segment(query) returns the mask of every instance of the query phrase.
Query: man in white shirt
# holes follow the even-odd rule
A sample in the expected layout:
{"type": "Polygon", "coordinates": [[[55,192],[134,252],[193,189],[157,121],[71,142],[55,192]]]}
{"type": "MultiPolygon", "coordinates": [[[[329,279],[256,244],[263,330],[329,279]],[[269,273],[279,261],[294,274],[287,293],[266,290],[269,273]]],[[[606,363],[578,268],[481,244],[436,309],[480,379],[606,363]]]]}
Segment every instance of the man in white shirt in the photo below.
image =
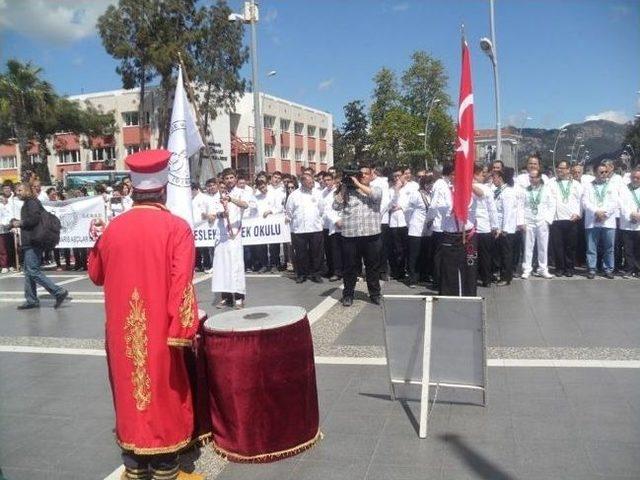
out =
{"type": "Polygon", "coordinates": [[[496,211],[496,220],[495,243],[497,260],[496,264],[500,272],[500,280],[497,286],[505,286],[510,285],[513,277],[513,243],[515,234],[519,220],[523,223],[523,219],[518,219],[518,202],[516,192],[513,186],[513,168],[504,168],[493,172],[493,178],[494,190],[493,194],[496,211]]]}
{"type": "Polygon", "coordinates": [[[432,221],[435,229],[436,219],[440,219],[442,237],[434,260],[438,278],[438,290],[440,295],[467,296],[477,296],[477,237],[474,232],[475,218],[474,202],[471,200],[467,220],[465,226],[459,226],[458,222],[453,213],[453,191],[454,173],[452,164],[443,165],[442,173],[443,177],[434,183],[432,200],[426,215],[426,222],[432,221]]]}
{"type": "Polygon", "coordinates": [[[587,248],[587,262],[588,272],[587,277],[591,279],[595,278],[598,251],[600,246],[603,252],[603,266],[606,278],[613,279],[614,261],[614,249],[616,225],[616,215],[619,209],[619,192],[610,186],[608,179],[608,168],[602,164],[597,167],[595,180],[585,186],[582,201],[585,219],[585,229],[587,248]]]}
{"type": "Polygon", "coordinates": [[[299,188],[290,194],[286,202],[285,209],[286,214],[290,221],[296,269],[296,283],[303,283],[307,278],[316,283],[322,283],[321,272],[323,257],[323,237],[322,233],[323,227],[323,201],[321,192],[314,188],[314,179],[310,173],[306,172],[301,175],[301,184],[299,188]]]}
{"type": "Polygon", "coordinates": [[[380,265],[380,280],[389,281],[389,253],[391,249],[391,242],[389,226],[389,206],[390,200],[389,177],[390,172],[389,168],[374,167],[373,172],[373,178],[371,182],[371,186],[380,188],[382,191],[381,208],[380,212],[381,218],[381,231],[382,245],[380,265]]]}
{"type": "MultiPolygon", "coordinates": [[[[517,178],[515,183],[519,186],[526,189],[530,184],[530,175],[532,171],[542,172],[539,154],[535,153],[530,155],[527,160],[526,173],[521,173],[517,178]]],[[[549,179],[546,174],[541,174],[542,182],[547,183],[549,179]]]]}
{"type": "Polygon", "coordinates": [[[497,229],[497,214],[492,190],[486,183],[484,167],[481,165],[474,165],[474,176],[472,200],[475,203],[476,233],[478,245],[478,275],[483,287],[490,287],[492,272],[492,258],[494,233],[497,229]]]}
{"type": "Polygon", "coordinates": [[[554,219],[550,229],[555,265],[555,273],[557,277],[566,276],[571,278],[574,274],[578,233],[578,226],[581,216],[581,200],[583,189],[581,182],[571,179],[569,165],[567,161],[562,160],[557,165],[556,177],[549,182],[555,201],[555,210],[554,219]]]}
{"type": "Polygon", "coordinates": [[[336,225],[340,218],[340,212],[332,208],[336,191],[334,175],[328,172],[323,172],[323,183],[326,187],[322,190],[323,206],[323,240],[327,270],[326,275],[331,282],[342,279],[342,274],[343,266],[340,228],[336,225]]]}
{"type": "Polygon", "coordinates": [[[521,278],[526,279],[530,276],[532,269],[534,246],[537,245],[538,275],[544,278],[552,278],[548,271],[547,264],[547,254],[549,234],[549,226],[553,220],[555,212],[555,206],[553,193],[549,185],[544,183],[540,171],[530,170],[529,175],[529,185],[524,191],[521,199],[525,225],[524,240],[525,248],[522,266],[523,272],[521,278]]]}
{"type": "Polygon", "coordinates": [[[640,167],[637,166],[630,174],[630,182],[621,193],[620,197],[621,209],[620,226],[624,247],[625,263],[624,278],[633,277],[640,278],[640,167]]]}
{"type": "Polygon", "coordinates": [[[389,263],[392,277],[398,280],[403,280],[406,275],[405,271],[408,236],[408,230],[406,220],[405,213],[402,209],[402,202],[401,197],[407,194],[411,187],[405,188],[407,184],[406,176],[402,167],[397,167],[394,171],[392,177],[392,183],[389,190],[389,204],[388,208],[389,216],[390,247],[389,256],[389,263]]]}
{"type": "MultiPolygon", "coordinates": [[[[577,224],[577,236],[575,261],[577,266],[584,266],[586,263],[586,236],[581,232],[585,232],[584,213],[582,210],[582,201],[581,203],[581,217],[577,224]]],[[[591,183],[595,178],[594,176],[586,173],[584,173],[584,165],[577,163],[573,163],[570,168],[571,174],[571,178],[582,186],[583,194],[586,185],[591,183]]]]}
{"type": "MultiPolygon", "coordinates": [[[[265,218],[275,214],[282,213],[283,207],[278,201],[278,194],[274,191],[269,191],[267,183],[263,180],[256,180],[256,188],[254,196],[256,201],[256,213],[258,217],[265,218]]],[[[270,244],[253,245],[251,256],[258,273],[263,273],[270,272],[273,267],[279,267],[280,263],[280,243],[272,243],[270,244]]]]}
{"type": "MultiPolygon", "coordinates": [[[[192,210],[194,227],[206,221],[206,217],[208,212],[210,202],[209,197],[200,190],[200,186],[196,183],[192,181],[191,185],[192,201],[192,210]]],[[[209,255],[209,247],[196,247],[195,267],[196,271],[202,272],[210,269],[212,261],[209,255]]]]}
{"type": "Polygon", "coordinates": [[[219,236],[219,242],[216,247],[213,263],[212,292],[221,292],[221,300],[217,305],[218,309],[231,305],[236,308],[243,308],[246,293],[245,272],[242,239],[242,217],[244,212],[255,200],[249,188],[242,189],[236,186],[236,172],[230,168],[225,168],[222,173],[224,185],[221,189],[214,206],[213,214],[216,218],[216,229],[219,236]]]}

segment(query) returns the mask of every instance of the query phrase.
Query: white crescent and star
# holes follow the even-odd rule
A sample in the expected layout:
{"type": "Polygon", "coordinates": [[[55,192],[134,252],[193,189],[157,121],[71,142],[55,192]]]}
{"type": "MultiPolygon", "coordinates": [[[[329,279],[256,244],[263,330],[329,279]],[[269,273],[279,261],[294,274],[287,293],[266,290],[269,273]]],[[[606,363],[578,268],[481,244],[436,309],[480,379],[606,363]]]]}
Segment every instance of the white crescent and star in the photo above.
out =
{"type": "MultiPolygon", "coordinates": [[[[459,110],[459,117],[458,122],[460,126],[463,116],[466,109],[473,106],[473,94],[469,93],[463,100],[460,105],[459,110]]],[[[469,141],[459,136],[458,141],[459,145],[456,151],[461,151],[464,155],[467,158],[469,150],[469,141]]]]}

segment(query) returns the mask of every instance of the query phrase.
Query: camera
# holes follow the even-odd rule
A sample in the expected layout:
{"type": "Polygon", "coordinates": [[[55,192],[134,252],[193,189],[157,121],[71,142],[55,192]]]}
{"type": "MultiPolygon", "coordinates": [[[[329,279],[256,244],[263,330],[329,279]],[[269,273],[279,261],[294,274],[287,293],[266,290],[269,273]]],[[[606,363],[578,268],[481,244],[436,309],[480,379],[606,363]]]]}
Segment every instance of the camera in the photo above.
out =
{"type": "Polygon", "coordinates": [[[350,165],[345,167],[342,171],[342,178],[341,182],[344,187],[348,189],[354,189],[356,188],[351,177],[355,177],[359,179],[361,178],[361,174],[359,168],[354,165],[350,165]]]}

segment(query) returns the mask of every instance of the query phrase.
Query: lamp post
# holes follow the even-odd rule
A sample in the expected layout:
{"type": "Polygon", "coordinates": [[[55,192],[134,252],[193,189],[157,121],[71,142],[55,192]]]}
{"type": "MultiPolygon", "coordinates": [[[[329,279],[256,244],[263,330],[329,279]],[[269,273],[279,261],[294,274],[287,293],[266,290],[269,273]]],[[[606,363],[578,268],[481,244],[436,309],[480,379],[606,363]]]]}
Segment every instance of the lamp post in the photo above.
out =
{"type": "Polygon", "coordinates": [[[250,53],[252,64],[252,83],[254,107],[255,155],[255,173],[264,170],[264,150],[263,133],[260,100],[258,76],[257,39],[256,25],[258,21],[258,8],[254,0],[250,0],[244,2],[244,14],[233,13],[229,15],[228,21],[239,21],[250,25],[250,53]]]}
{"type": "Polygon", "coordinates": [[[558,134],[555,141],[553,150],[549,150],[553,153],[552,161],[553,165],[553,170],[555,173],[556,169],[555,158],[556,156],[557,146],[560,136],[567,130],[564,128],[559,130],[558,134]]]}
{"type": "Polygon", "coordinates": [[[425,126],[424,135],[423,133],[424,139],[424,146],[423,148],[425,152],[425,169],[428,169],[427,149],[428,143],[428,133],[430,118],[432,111],[436,104],[440,103],[441,100],[438,98],[433,98],[430,103],[427,115],[425,126]]]}
{"type": "Polygon", "coordinates": [[[582,139],[582,135],[581,134],[577,134],[572,145],[570,157],[571,157],[571,161],[573,161],[573,154],[575,146],[577,142],[577,141],[582,139]]]}
{"type": "Polygon", "coordinates": [[[497,47],[495,33],[494,10],[494,0],[490,0],[490,21],[491,39],[484,37],[480,39],[480,47],[487,55],[491,61],[493,69],[494,79],[495,102],[496,116],[496,140],[497,144],[496,155],[496,160],[501,160],[502,147],[501,142],[502,138],[501,131],[500,102],[498,64],[497,47]]]}
{"type": "MultiPolygon", "coordinates": [[[[576,162],[579,158],[579,154],[582,147],[585,147],[585,144],[579,144],[577,149],[576,151],[575,158],[576,162]]],[[[572,161],[573,163],[573,159],[572,157],[572,161]]]]}

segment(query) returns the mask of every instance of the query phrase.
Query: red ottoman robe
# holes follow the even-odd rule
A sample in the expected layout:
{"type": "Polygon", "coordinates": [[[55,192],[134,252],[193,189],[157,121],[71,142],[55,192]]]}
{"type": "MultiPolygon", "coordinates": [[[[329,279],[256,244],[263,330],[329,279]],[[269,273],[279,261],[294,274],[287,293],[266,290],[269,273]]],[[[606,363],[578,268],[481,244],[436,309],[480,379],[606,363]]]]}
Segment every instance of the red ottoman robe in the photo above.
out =
{"type": "Polygon", "coordinates": [[[117,441],[123,449],[146,455],[175,452],[191,442],[194,418],[189,380],[181,346],[189,346],[198,328],[198,311],[192,282],[195,251],[192,231],[184,220],[172,214],[162,205],[147,204],[137,206],[112,220],[90,253],[88,265],[90,279],[97,285],[104,285],[106,316],[106,346],[108,367],[115,409],[117,441]]]}

